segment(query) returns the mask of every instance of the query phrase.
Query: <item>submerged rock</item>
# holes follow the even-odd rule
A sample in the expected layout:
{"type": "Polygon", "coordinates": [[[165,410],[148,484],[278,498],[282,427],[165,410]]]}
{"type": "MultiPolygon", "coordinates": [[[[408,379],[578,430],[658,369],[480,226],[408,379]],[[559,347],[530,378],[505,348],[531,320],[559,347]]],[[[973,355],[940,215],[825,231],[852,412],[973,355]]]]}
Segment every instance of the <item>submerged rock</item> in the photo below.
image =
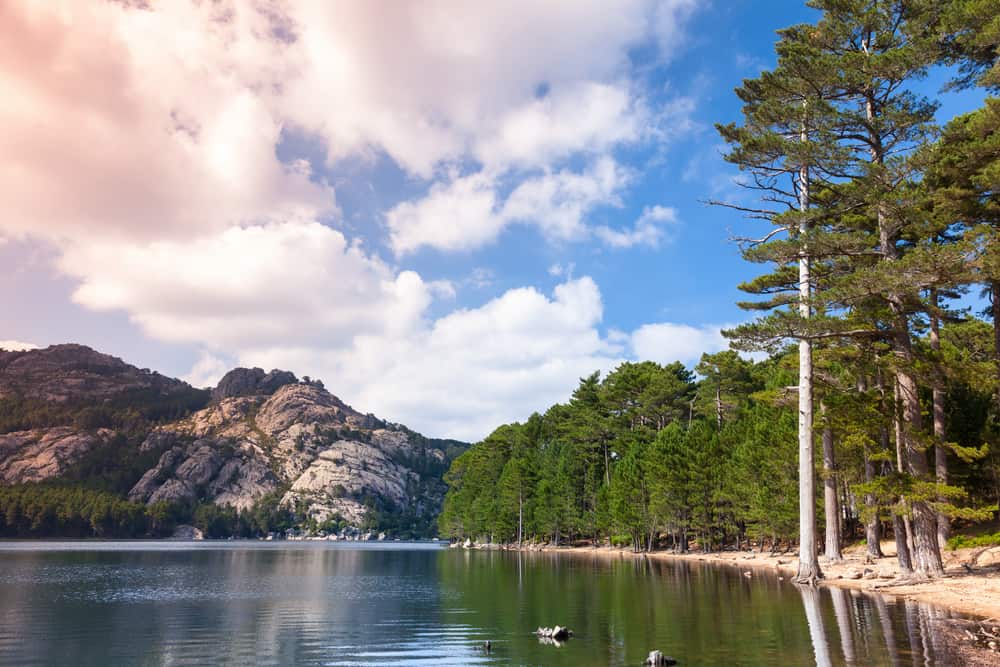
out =
{"type": "Polygon", "coordinates": [[[540,627],[535,631],[536,636],[561,641],[563,641],[571,637],[573,633],[568,628],[557,625],[551,628],[540,627]]]}
{"type": "Polygon", "coordinates": [[[663,655],[660,651],[655,650],[650,652],[644,664],[656,667],[661,666],[676,665],[677,661],[672,657],[663,655]]]}

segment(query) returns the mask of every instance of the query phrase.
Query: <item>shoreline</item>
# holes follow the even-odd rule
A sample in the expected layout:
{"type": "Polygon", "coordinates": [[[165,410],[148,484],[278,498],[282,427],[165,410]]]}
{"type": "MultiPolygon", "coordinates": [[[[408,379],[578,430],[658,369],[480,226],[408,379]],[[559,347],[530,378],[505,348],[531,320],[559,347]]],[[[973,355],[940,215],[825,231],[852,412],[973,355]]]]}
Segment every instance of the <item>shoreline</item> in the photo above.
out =
{"type": "MultiPolygon", "coordinates": [[[[857,546],[844,550],[843,560],[835,563],[819,559],[824,576],[818,585],[859,590],[938,606],[960,614],[977,617],[981,620],[1000,620],[1000,547],[945,550],[942,554],[946,572],[943,578],[923,580],[901,580],[893,542],[882,543],[884,557],[866,565],[864,546],[857,546]],[[978,554],[979,558],[971,573],[962,565],[978,554]]],[[[627,548],[604,546],[565,546],[532,545],[505,549],[511,551],[589,556],[608,558],[645,558],[669,561],[684,561],[740,568],[751,575],[763,571],[790,583],[797,572],[798,559],[795,552],[772,554],[746,551],[705,553],[697,552],[681,554],[668,551],[634,552],[627,548]]]]}

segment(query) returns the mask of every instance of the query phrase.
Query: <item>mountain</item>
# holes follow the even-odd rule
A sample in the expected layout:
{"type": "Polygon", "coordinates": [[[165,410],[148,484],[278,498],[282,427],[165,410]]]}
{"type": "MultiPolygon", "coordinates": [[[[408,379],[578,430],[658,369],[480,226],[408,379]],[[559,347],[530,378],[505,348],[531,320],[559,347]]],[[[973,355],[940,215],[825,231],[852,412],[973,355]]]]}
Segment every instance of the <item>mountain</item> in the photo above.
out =
{"type": "Polygon", "coordinates": [[[326,390],[321,381],[301,380],[288,371],[238,368],[227,373],[212,391],[200,389],[80,345],[55,345],[45,349],[0,353],[0,485],[76,486],[97,490],[148,508],[167,508],[177,522],[189,522],[208,505],[248,515],[267,502],[300,528],[334,530],[388,529],[399,534],[431,533],[446,489],[441,477],[454,457],[467,447],[462,442],[428,439],[408,429],[359,412],[326,390]]]}

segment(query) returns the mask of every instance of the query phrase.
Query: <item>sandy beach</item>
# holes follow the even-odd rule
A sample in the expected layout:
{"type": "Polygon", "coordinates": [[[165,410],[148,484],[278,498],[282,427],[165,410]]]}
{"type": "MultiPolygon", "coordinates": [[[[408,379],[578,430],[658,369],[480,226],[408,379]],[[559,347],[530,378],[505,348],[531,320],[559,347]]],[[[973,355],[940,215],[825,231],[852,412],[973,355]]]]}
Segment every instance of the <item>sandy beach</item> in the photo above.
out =
{"type": "MultiPolygon", "coordinates": [[[[946,574],[943,578],[922,580],[900,578],[894,543],[888,540],[882,543],[883,558],[867,563],[864,546],[857,546],[844,550],[844,560],[834,563],[821,560],[824,578],[819,585],[865,590],[941,606],[957,612],[989,619],[1000,619],[1000,547],[945,550],[943,556],[946,574]]],[[[531,545],[522,550],[583,555],[611,558],[642,558],[704,562],[739,568],[750,575],[769,573],[790,581],[797,571],[797,556],[795,552],[777,553],[751,551],[679,554],[667,551],[635,552],[626,548],[579,546],[554,547],[531,545]]]]}

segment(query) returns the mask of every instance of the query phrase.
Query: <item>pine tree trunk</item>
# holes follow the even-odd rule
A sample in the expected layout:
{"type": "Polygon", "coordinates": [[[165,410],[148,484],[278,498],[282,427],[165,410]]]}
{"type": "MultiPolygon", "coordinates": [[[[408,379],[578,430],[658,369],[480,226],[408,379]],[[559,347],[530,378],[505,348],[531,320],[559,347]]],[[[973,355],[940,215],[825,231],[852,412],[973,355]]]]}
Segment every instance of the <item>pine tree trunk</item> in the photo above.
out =
{"type": "MultiPolygon", "coordinates": [[[[870,515],[865,524],[865,534],[867,555],[872,559],[879,559],[884,557],[881,547],[882,529],[874,494],[868,493],[863,499],[870,515]]],[[[871,458],[867,446],[863,452],[865,481],[870,485],[874,480],[877,473],[875,462],[871,458]]],[[[857,378],[857,392],[862,395],[867,394],[868,384],[867,379],[863,373],[857,378]]]]}
{"type": "MultiPolygon", "coordinates": [[[[799,343],[799,377],[798,398],[799,420],[798,426],[799,454],[799,530],[800,541],[799,566],[796,582],[814,584],[822,577],[818,559],[816,535],[815,480],[813,437],[813,387],[812,344],[809,339],[801,339],[799,343]]],[[[803,244],[798,260],[799,282],[799,313],[803,319],[811,318],[811,263],[808,248],[803,244]]],[[[799,231],[800,237],[808,232],[808,223],[805,217],[810,205],[809,176],[808,166],[802,165],[799,175],[799,206],[800,212],[799,231]]],[[[800,137],[803,144],[808,141],[807,129],[804,118],[800,137]]],[[[807,105],[803,101],[804,115],[807,105]]]]}
{"type": "MultiPolygon", "coordinates": [[[[920,432],[922,417],[916,383],[908,371],[901,367],[897,372],[897,381],[903,409],[903,422],[901,431],[903,439],[907,472],[915,479],[927,479],[929,473],[926,455],[913,434],[920,432]]],[[[937,534],[937,514],[926,500],[914,499],[911,502],[914,559],[917,573],[927,577],[942,576],[944,571],[937,534]]]]}
{"type": "MultiPolygon", "coordinates": [[[[900,496],[900,503],[906,511],[900,517],[899,523],[894,522],[894,529],[901,570],[911,574],[914,570],[914,543],[911,519],[912,503],[904,496],[900,496]]],[[[894,383],[894,393],[893,412],[896,453],[896,469],[898,474],[903,475],[907,472],[906,451],[902,403],[900,392],[900,385],[897,377],[894,383]]]]}
{"type": "Polygon", "coordinates": [[[911,574],[913,570],[912,558],[907,540],[907,532],[904,520],[900,515],[893,514],[893,530],[899,567],[902,574],[911,574]]]}
{"type": "MultiPolygon", "coordinates": [[[[935,374],[932,392],[932,407],[933,427],[935,443],[935,477],[938,484],[947,485],[948,481],[948,469],[947,450],[944,445],[946,436],[945,429],[945,410],[944,406],[945,394],[940,366],[941,360],[937,358],[938,368],[935,374]]],[[[938,293],[936,289],[930,290],[931,306],[929,341],[931,349],[938,355],[941,349],[940,340],[940,320],[938,310],[939,304],[938,293]]],[[[937,532],[939,547],[944,548],[950,536],[950,519],[943,513],[937,512],[937,532]]],[[[939,496],[938,501],[944,501],[944,498],[939,496]]]]}
{"type": "Polygon", "coordinates": [[[996,403],[996,414],[1000,416],[1000,281],[993,281],[990,285],[990,290],[992,305],[992,311],[994,331],[994,358],[997,384],[996,403]]]}
{"type": "Polygon", "coordinates": [[[721,397],[721,378],[720,382],[716,389],[716,394],[715,399],[716,405],[717,427],[721,431],[723,419],[723,407],[721,397]]]}
{"type": "MultiPolygon", "coordinates": [[[[830,561],[842,561],[841,549],[840,508],[838,493],[834,446],[834,439],[832,429],[827,422],[824,426],[822,434],[824,486],[825,542],[824,557],[830,561]]],[[[826,411],[826,405],[822,403],[820,409],[825,421],[826,411]]]]}
{"type": "MultiPolygon", "coordinates": [[[[914,362],[907,311],[902,296],[890,290],[885,296],[893,316],[894,331],[890,341],[893,353],[897,358],[896,377],[896,388],[902,407],[901,442],[897,445],[904,450],[906,471],[916,479],[928,479],[928,469],[926,455],[915,436],[921,430],[922,418],[917,386],[911,371],[914,362]]],[[[943,576],[943,566],[938,545],[936,514],[925,500],[912,500],[913,546],[916,571],[923,576],[943,576]]],[[[879,200],[876,207],[881,260],[890,263],[898,261],[900,254],[898,246],[898,228],[891,219],[885,203],[879,200]]],[[[883,166],[885,155],[880,136],[872,129],[871,156],[873,164],[883,166]]],[[[867,118],[872,123],[876,121],[874,93],[869,92],[866,101],[867,118]]]]}
{"type": "Polygon", "coordinates": [[[517,538],[518,548],[520,549],[522,545],[523,529],[523,492],[519,490],[519,502],[518,525],[518,529],[517,538]]]}
{"type": "MultiPolygon", "coordinates": [[[[865,527],[865,533],[868,556],[874,559],[878,559],[884,557],[880,544],[882,536],[881,524],[873,494],[865,494],[865,502],[871,515],[866,522],[865,527]]],[[[865,479],[867,483],[871,483],[874,479],[876,474],[876,467],[874,462],[870,459],[866,453],[864,462],[865,468],[865,479]]]]}

